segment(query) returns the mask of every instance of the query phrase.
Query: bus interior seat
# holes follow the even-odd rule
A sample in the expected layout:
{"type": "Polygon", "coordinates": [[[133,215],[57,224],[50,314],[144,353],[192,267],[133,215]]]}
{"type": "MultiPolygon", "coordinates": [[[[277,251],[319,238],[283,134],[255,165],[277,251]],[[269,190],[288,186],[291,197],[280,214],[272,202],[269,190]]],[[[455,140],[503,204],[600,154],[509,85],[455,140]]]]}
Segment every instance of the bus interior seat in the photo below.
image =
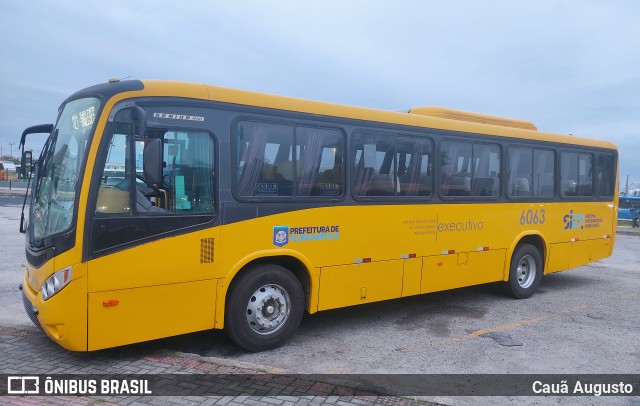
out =
{"type": "Polygon", "coordinates": [[[275,165],[266,163],[264,163],[262,168],[261,175],[261,181],[270,181],[275,182],[277,178],[277,173],[275,165]]]}
{"type": "Polygon", "coordinates": [[[336,164],[334,168],[327,169],[319,174],[314,181],[314,183],[311,195],[314,196],[324,195],[325,196],[330,195],[335,196],[342,195],[344,188],[344,183],[343,164],[336,164]]]}
{"type": "Polygon", "coordinates": [[[367,192],[367,196],[394,196],[394,180],[395,182],[395,192],[400,193],[400,184],[398,178],[391,174],[378,174],[373,177],[370,187],[367,192]]]}
{"type": "Polygon", "coordinates": [[[444,185],[448,196],[471,196],[471,175],[461,174],[456,174],[450,177],[448,185],[444,185]]]}
{"type": "MultiPolygon", "coordinates": [[[[275,169],[276,173],[286,180],[292,182],[294,178],[293,167],[293,163],[290,159],[286,161],[283,161],[278,164],[275,169]]],[[[296,175],[300,176],[302,164],[302,161],[298,160],[296,164],[296,175]]]]}
{"type": "Polygon", "coordinates": [[[168,210],[153,205],[151,201],[136,187],[136,208],[138,212],[157,213],[166,213],[168,210]]]}
{"type": "Polygon", "coordinates": [[[545,174],[539,174],[535,175],[538,179],[537,196],[552,196],[555,194],[555,190],[554,178],[553,174],[543,173],[545,174]]]}
{"type": "MultiPolygon", "coordinates": [[[[477,178],[472,180],[472,186],[473,194],[477,196],[497,196],[499,193],[497,186],[496,179],[498,178],[490,177],[486,177],[482,178],[477,178]]],[[[527,191],[528,189],[528,182],[527,184],[527,191]]]]}
{"type": "Polygon", "coordinates": [[[577,188],[576,192],[578,196],[591,196],[592,194],[592,180],[591,176],[588,176],[584,175],[579,177],[579,184],[577,188]]]}
{"type": "Polygon", "coordinates": [[[420,175],[416,183],[411,183],[410,175],[406,174],[405,175],[399,176],[401,195],[406,196],[429,196],[431,193],[431,187],[432,177],[428,175],[420,175]]]}
{"type": "Polygon", "coordinates": [[[293,172],[287,172],[285,160],[284,165],[284,171],[278,171],[279,165],[264,163],[262,168],[261,175],[257,183],[271,184],[277,187],[265,193],[255,193],[267,195],[275,194],[281,196],[293,196],[293,172]],[[290,180],[287,176],[291,176],[290,180]]]}
{"type": "Polygon", "coordinates": [[[562,183],[562,194],[566,196],[576,196],[577,194],[577,183],[575,180],[571,179],[569,180],[564,180],[562,183]]]}
{"type": "Polygon", "coordinates": [[[343,164],[336,164],[334,167],[326,170],[321,174],[320,178],[322,182],[329,183],[344,184],[343,164]]]}
{"type": "Polygon", "coordinates": [[[512,184],[511,196],[530,196],[530,190],[529,179],[525,177],[521,177],[519,178],[515,178],[512,184]]]}

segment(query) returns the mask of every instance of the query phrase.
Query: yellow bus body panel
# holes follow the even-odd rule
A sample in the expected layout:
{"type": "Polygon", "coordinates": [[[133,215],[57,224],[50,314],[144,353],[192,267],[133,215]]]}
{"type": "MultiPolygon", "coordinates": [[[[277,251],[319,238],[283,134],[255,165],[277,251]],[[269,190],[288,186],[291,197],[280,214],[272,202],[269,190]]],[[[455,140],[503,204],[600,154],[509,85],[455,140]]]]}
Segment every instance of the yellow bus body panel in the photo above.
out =
{"type": "Polygon", "coordinates": [[[161,239],[136,246],[89,261],[88,294],[89,331],[88,336],[89,349],[93,350],[214,328],[217,287],[217,257],[220,253],[218,227],[161,239]],[[204,239],[214,242],[213,257],[205,259],[201,244],[204,239]],[[107,302],[117,304],[108,306],[107,302]]]}
{"type": "Polygon", "coordinates": [[[89,273],[88,288],[89,292],[107,291],[149,286],[163,285],[216,278],[216,272],[221,251],[220,247],[219,228],[216,227],[171,237],[163,238],[129,248],[88,261],[89,273]],[[211,238],[214,242],[213,262],[201,263],[201,240],[211,238]]]}
{"type": "Polygon", "coordinates": [[[569,263],[571,255],[571,242],[561,242],[559,243],[553,243],[549,245],[549,252],[547,264],[545,268],[545,273],[553,273],[563,271],[569,269],[569,263]]]}
{"type": "Polygon", "coordinates": [[[585,247],[593,261],[611,254],[613,225],[610,202],[515,203],[501,203],[416,205],[340,206],[301,210],[268,216],[222,226],[221,238],[224,255],[222,269],[229,270],[218,292],[216,328],[224,326],[224,297],[230,281],[250,260],[281,255],[297,258],[308,268],[311,287],[310,312],[491,282],[508,280],[511,256],[521,238],[537,235],[543,242],[543,256],[550,259],[551,270],[569,269],[560,265],[570,251],[554,256],[555,247],[573,244],[571,240],[591,241],[585,247]],[[339,227],[337,238],[295,241],[292,233],[286,247],[278,248],[273,245],[273,229],[277,226],[288,226],[289,230],[314,226],[339,227]],[[587,222],[579,228],[566,228],[569,213],[585,216],[587,222]],[[356,263],[367,259],[371,262],[356,263]]]}
{"type": "Polygon", "coordinates": [[[209,329],[214,327],[216,280],[199,281],[90,293],[88,297],[88,316],[90,320],[88,334],[88,350],[95,350],[209,329]]]}

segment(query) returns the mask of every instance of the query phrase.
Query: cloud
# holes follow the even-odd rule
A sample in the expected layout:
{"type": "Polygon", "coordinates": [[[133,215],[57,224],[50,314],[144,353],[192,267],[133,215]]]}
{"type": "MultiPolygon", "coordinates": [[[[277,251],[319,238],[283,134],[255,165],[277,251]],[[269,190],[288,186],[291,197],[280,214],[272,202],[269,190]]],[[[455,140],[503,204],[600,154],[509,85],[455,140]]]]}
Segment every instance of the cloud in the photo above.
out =
{"type": "Polygon", "coordinates": [[[420,105],[437,105],[533,120],[542,130],[608,138],[626,147],[620,153],[621,173],[629,173],[640,183],[640,147],[635,129],[639,128],[640,62],[640,4],[632,0],[611,2],[542,0],[528,3],[503,1],[337,1],[309,2],[277,1],[215,2],[205,1],[173,2],[112,0],[107,3],[95,0],[22,2],[4,1],[0,24],[0,143],[15,139],[26,125],[54,120],[59,103],[76,90],[115,77],[152,78],[211,83],[217,85],[369,107],[398,110],[420,105]]]}

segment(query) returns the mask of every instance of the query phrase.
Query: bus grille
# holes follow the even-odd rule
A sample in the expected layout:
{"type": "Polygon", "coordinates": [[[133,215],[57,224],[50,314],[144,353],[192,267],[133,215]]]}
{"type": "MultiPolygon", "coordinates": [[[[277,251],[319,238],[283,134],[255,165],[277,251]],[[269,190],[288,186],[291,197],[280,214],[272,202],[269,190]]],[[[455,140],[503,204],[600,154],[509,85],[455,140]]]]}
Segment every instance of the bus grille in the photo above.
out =
{"type": "Polygon", "coordinates": [[[25,310],[28,316],[37,328],[38,327],[41,331],[45,332],[44,331],[38,320],[37,315],[37,310],[35,309],[27,298],[25,294],[23,292],[22,296],[23,298],[23,302],[25,309],[25,310]]]}

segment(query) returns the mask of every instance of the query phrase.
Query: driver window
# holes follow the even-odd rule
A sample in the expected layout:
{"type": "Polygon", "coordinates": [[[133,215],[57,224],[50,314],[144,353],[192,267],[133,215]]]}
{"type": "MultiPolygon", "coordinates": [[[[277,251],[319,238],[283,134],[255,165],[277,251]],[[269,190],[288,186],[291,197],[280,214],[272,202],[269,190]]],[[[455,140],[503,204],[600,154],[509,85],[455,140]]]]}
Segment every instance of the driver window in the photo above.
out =
{"type": "Polygon", "coordinates": [[[129,126],[117,126],[108,145],[108,149],[107,156],[100,180],[96,210],[97,215],[131,214],[131,202],[130,193],[131,178],[128,169],[128,160],[127,147],[129,140],[129,126]]]}
{"type": "Polygon", "coordinates": [[[132,143],[133,133],[130,125],[119,125],[111,137],[101,178],[96,207],[96,214],[102,216],[130,214],[145,215],[208,214],[215,213],[214,196],[214,144],[212,136],[208,132],[194,131],[168,131],[164,129],[147,128],[147,138],[136,137],[132,143]],[[130,153],[130,145],[134,145],[134,152],[130,153]],[[156,148],[150,148],[152,143],[156,143],[156,148]]]}

